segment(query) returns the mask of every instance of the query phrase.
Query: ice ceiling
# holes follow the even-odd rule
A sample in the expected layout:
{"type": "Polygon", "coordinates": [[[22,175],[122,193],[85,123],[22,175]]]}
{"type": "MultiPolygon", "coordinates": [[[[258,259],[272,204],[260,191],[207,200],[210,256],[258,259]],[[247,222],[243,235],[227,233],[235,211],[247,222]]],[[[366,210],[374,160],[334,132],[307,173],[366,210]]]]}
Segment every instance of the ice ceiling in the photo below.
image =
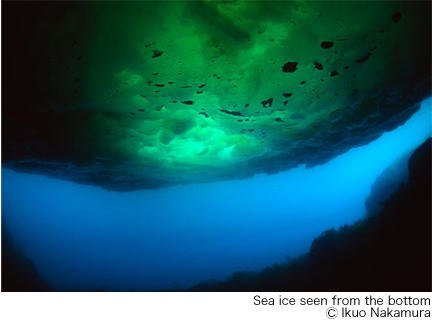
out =
{"type": "Polygon", "coordinates": [[[274,173],[303,164],[310,166],[323,163],[353,147],[365,144],[406,121],[417,109],[421,100],[431,94],[431,59],[430,2],[264,1],[88,2],[4,3],[3,70],[3,165],[18,170],[43,174],[120,191],[125,191],[190,183],[249,177],[257,173],[274,173]]]}

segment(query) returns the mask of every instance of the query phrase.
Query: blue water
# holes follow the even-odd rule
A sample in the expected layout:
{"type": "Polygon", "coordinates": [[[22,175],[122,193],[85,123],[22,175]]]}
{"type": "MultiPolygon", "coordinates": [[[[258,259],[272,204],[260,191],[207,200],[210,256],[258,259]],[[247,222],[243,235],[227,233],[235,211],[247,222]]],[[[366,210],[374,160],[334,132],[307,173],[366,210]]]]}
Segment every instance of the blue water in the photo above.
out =
{"type": "Polygon", "coordinates": [[[211,183],[125,193],[109,192],[96,187],[79,185],[69,182],[2,169],[2,209],[3,221],[17,244],[36,265],[41,275],[54,291],[87,290],[146,290],[183,289],[209,279],[222,279],[237,271],[259,269],[307,252],[314,237],[329,228],[352,223],[365,216],[364,202],[376,177],[403,153],[420,145],[431,133],[431,100],[427,99],[417,113],[404,125],[364,147],[355,148],[324,165],[309,169],[302,167],[275,175],[258,175],[248,180],[211,183]]]}

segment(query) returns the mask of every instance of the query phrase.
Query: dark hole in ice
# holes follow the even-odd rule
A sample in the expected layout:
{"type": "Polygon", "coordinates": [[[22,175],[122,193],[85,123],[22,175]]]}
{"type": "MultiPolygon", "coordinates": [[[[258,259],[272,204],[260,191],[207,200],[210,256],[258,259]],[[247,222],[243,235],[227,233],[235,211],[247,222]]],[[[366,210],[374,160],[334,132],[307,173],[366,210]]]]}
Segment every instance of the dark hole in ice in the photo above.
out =
{"type": "Polygon", "coordinates": [[[362,63],[366,61],[367,61],[371,54],[372,53],[368,53],[366,56],[360,59],[356,60],[357,63],[362,63]]]}
{"type": "Polygon", "coordinates": [[[152,58],[160,57],[164,52],[159,50],[152,50],[153,54],[152,58]]]}
{"type": "Polygon", "coordinates": [[[298,62],[288,62],[283,65],[282,70],[284,72],[288,72],[292,73],[297,70],[297,68],[298,62]]]}
{"type": "Polygon", "coordinates": [[[231,111],[223,109],[220,109],[221,112],[235,116],[242,116],[244,115],[240,112],[235,111],[231,111]]]}
{"type": "Polygon", "coordinates": [[[270,99],[261,102],[261,103],[264,108],[268,107],[272,107],[273,99],[274,98],[268,98],[270,99]]]}
{"type": "Polygon", "coordinates": [[[321,47],[324,49],[329,49],[334,46],[332,45],[335,43],[328,41],[324,41],[321,43],[321,47]]]}
{"type": "Polygon", "coordinates": [[[317,62],[314,63],[316,69],[321,70],[323,70],[323,65],[317,62]]]}
{"type": "Polygon", "coordinates": [[[393,22],[397,23],[399,22],[401,18],[401,13],[399,12],[397,12],[393,14],[392,18],[393,22]]]}

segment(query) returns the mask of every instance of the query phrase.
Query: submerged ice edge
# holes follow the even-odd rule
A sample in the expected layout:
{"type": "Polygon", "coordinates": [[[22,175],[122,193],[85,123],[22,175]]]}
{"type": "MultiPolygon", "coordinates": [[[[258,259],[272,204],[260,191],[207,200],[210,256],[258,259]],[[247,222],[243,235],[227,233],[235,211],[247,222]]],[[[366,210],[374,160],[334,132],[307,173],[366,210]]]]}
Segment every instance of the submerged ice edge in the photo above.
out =
{"type": "Polygon", "coordinates": [[[17,244],[36,265],[41,274],[50,284],[53,290],[93,290],[100,287],[109,290],[162,290],[175,287],[185,288],[208,279],[221,279],[239,270],[258,270],[279,261],[284,261],[286,255],[294,257],[308,250],[312,239],[327,229],[356,221],[365,215],[364,202],[376,177],[395,159],[405,151],[414,148],[431,134],[431,100],[427,99],[417,113],[402,126],[364,147],[355,148],[324,165],[310,169],[300,168],[275,175],[258,175],[248,180],[219,182],[210,184],[181,186],[151,191],[117,193],[34,175],[21,174],[2,169],[2,220],[7,226],[17,244]]]}

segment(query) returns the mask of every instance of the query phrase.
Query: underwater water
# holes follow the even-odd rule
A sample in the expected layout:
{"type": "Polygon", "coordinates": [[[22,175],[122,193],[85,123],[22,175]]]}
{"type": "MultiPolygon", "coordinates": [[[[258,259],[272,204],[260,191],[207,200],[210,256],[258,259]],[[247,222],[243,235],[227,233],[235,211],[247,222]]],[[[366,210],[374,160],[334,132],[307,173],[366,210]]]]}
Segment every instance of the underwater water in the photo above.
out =
{"type": "Polygon", "coordinates": [[[352,223],[365,216],[365,201],[376,178],[394,161],[406,152],[415,148],[431,135],[431,101],[430,97],[404,125],[363,147],[354,148],[323,165],[308,169],[303,166],[274,175],[258,175],[246,180],[214,182],[131,192],[110,192],[97,187],[80,185],[74,183],[37,175],[18,173],[2,167],[2,222],[7,228],[16,244],[35,264],[40,274],[54,291],[91,291],[96,290],[119,291],[137,290],[154,291],[187,288],[197,283],[211,279],[222,280],[236,271],[257,270],[307,252],[313,239],[325,230],[352,223]]]}

